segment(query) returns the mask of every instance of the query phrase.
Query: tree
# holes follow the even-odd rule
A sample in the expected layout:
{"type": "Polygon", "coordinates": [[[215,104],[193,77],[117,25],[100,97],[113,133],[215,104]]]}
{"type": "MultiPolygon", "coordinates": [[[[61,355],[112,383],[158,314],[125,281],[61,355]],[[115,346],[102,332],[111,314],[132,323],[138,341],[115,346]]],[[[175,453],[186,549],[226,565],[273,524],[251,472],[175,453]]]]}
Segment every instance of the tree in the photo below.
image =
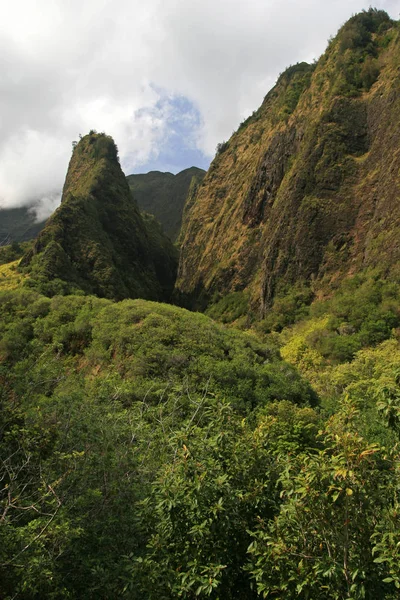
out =
{"type": "Polygon", "coordinates": [[[324,449],[311,453],[304,453],[288,460],[288,464],[279,481],[283,503],[279,513],[272,523],[262,520],[252,535],[253,541],[249,548],[251,559],[248,567],[262,597],[336,600],[389,598],[394,591],[392,581],[384,577],[390,574],[383,561],[376,564],[373,536],[392,494],[391,490],[394,483],[393,458],[387,457],[384,449],[363,439],[356,431],[357,409],[345,403],[345,408],[328,422],[326,429],[321,433],[324,449]]]}

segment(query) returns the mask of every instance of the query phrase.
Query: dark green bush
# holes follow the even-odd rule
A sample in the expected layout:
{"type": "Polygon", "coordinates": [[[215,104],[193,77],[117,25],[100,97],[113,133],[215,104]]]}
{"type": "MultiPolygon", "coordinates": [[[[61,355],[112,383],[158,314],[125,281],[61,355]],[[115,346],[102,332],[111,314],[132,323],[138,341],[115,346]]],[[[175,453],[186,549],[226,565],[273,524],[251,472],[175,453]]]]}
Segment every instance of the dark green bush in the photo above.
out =
{"type": "Polygon", "coordinates": [[[381,279],[375,276],[360,275],[343,282],[341,287],[330,300],[312,305],[310,313],[314,316],[329,315],[329,323],[327,329],[313,333],[309,338],[309,342],[326,358],[339,362],[351,361],[356,352],[364,347],[375,345],[389,338],[393,329],[400,325],[400,312],[399,307],[400,289],[398,285],[381,279]]]}
{"type": "Polygon", "coordinates": [[[266,315],[262,321],[256,325],[257,330],[264,333],[269,333],[273,331],[281,332],[283,328],[296,322],[305,317],[309,314],[309,307],[313,298],[313,294],[311,290],[307,285],[299,284],[280,291],[275,298],[272,307],[267,311],[266,315]]]}
{"type": "Polygon", "coordinates": [[[249,311],[249,297],[247,293],[243,292],[233,292],[229,294],[211,304],[206,311],[206,314],[214,320],[224,323],[232,323],[241,317],[246,316],[249,311]]]}

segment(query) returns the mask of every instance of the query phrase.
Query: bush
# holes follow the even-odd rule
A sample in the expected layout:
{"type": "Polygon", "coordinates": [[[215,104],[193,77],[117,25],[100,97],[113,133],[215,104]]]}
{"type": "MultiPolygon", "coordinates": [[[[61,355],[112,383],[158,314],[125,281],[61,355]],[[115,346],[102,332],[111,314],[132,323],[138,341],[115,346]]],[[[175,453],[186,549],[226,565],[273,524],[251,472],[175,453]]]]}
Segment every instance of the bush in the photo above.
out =
{"type": "Polygon", "coordinates": [[[219,155],[225,152],[229,147],[229,141],[224,141],[222,142],[217,144],[216,151],[216,155],[219,155]]]}
{"type": "Polygon", "coordinates": [[[309,313],[309,307],[313,298],[313,293],[309,287],[301,283],[291,287],[280,291],[275,298],[273,305],[268,311],[263,320],[256,325],[256,329],[260,332],[265,333],[269,333],[275,331],[280,332],[284,328],[306,317],[309,313]]]}

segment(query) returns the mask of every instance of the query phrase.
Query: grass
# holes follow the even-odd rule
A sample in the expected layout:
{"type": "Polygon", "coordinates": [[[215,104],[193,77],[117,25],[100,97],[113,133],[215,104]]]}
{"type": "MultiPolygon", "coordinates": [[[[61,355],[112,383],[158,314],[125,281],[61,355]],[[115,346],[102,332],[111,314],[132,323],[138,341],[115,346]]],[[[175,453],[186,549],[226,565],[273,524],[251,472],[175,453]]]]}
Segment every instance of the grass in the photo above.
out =
{"type": "Polygon", "coordinates": [[[18,288],[27,278],[27,274],[21,274],[17,269],[18,265],[20,261],[18,260],[6,264],[0,265],[0,290],[12,290],[18,288]]]}

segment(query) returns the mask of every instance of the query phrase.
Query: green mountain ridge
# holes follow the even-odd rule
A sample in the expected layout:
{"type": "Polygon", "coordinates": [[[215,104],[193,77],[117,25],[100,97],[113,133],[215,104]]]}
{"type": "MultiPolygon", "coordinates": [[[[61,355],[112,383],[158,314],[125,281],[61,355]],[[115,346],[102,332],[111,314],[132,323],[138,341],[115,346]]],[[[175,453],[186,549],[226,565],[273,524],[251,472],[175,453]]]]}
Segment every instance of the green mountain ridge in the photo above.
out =
{"type": "Polygon", "coordinates": [[[31,251],[24,256],[19,267],[29,274],[29,283],[48,294],[82,291],[104,297],[117,299],[140,297],[157,300],[167,300],[172,293],[176,269],[176,251],[157,226],[152,224],[150,219],[143,220],[131,196],[127,182],[118,162],[116,147],[112,139],[104,134],[91,133],[81,139],[74,149],[64,187],[61,205],[50,218],[36,240],[31,251]]]}
{"type": "Polygon", "coordinates": [[[205,174],[205,171],[196,167],[192,167],[182,171],[175,175],[167,172],[163,173],[159,171],[152,171],[146,174],[135,174],[127,176],[128,183],[135,199],[140,209],[155,216],[162,225],[165,232],[170,238],[174,242],[178,239],[181,227],[183,211],[188,192],[193,178],[197,179],[200,183],[205,174]]]}
{"type": "Polygon", "coordinates": [[[7,245],[14,241],[17,242],[21,242],[28,241],[36,237],[43,228],[45,224],[45,221],[37,222],[34,214],[29,207],[20,207],[22,208],[2,209],[0,207],[0,246],[7,245]]]}
{"type": "MultiPolygon", "coordinates": [[[[180,232],[183,211],[188,191],[193,177],[200,182],[205,175],[205,171],[196,167],[191,167],[175,175],[168,172],[153,171],[145,174],[138,174],[128,175],[127,179],[135,201],[138,205],[140,210],[155,216],[162,226],[166,234],[172,241],[176,241],[180,232]]],[[[16,242],[28,241],[36,237],[45,226],[46,221],[37,222],[31,206],[11,209],[0,209],[0,246],[16,242]]]]}

